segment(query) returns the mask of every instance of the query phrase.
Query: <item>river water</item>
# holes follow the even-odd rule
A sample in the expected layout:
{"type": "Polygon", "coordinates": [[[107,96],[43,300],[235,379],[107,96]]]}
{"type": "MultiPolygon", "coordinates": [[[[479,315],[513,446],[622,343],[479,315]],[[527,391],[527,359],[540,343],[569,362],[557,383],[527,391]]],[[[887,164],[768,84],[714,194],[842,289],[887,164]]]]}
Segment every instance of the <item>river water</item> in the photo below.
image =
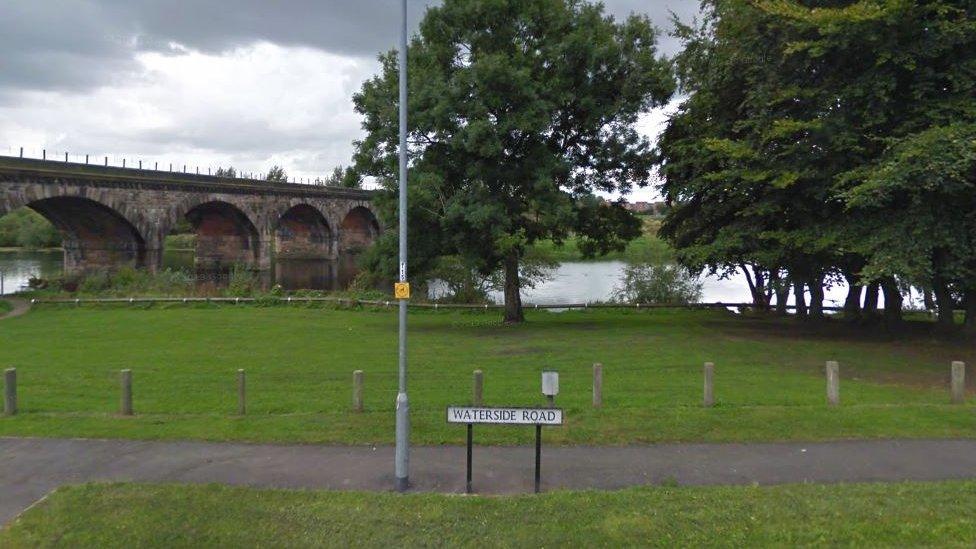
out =
{"type": "MultiPolygon", "coordinates": [[[[589,262],[567,262],[560,265],[550,279],[533,288],[523,290],[524,303],[552,304],[609,301],[620,283],[626,263],[621,261],[593,261],[589,262]]],[[[340,289],[352,279],[351,266],[337,268],[321,261],[288,261],[276,263],[274,271],[275,282],[287,289],[340,289]]],[[[62,255],[60,251],[25,252],[0,252],[0,270],[3,274],[3,292],[9,294],[24,288],[31,276],[46,278],[59,276],[62,269],[62,255]]],[[[726,279],[710,276],[704,276],[702,302],[722,302],[731,303],[752,301],[744,275],[740,274],[726,279]]],[[[193,253],[189,251],[167,252],[164,258],[164,267],[175,269],[193,269],[193,253]]],[[[825,305],[841,305],[846,295],[846,287],[840,285],[827,289],[825,305]]],[[[497,302],[501,301],[501,293],[493,292],[490,297],[497,302]]]]}

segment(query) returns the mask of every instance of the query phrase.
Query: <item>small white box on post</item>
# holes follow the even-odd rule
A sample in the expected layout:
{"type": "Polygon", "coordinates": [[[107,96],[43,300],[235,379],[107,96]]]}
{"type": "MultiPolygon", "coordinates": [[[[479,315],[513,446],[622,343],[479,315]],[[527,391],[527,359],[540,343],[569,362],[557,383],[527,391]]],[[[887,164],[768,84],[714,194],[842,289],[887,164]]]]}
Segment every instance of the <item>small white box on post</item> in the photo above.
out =
{"type": "Polygon", "coordinates": [[[554,399],[559,391],[559,375],[557,371],[549,370],[543,370],[542,375],[542,394],[548,399],[550,406],[554,405],[554,399]]]}

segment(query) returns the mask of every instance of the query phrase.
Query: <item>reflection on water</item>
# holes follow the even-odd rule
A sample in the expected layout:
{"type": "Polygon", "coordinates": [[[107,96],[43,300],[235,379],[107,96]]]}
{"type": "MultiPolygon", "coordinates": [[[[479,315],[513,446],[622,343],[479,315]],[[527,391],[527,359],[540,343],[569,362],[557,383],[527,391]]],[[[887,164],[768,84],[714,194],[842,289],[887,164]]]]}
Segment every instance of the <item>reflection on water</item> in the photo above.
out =
{"type": "MultiPolygon", "coordinates": [[[[527,303],[545,305],[572,303],[582,303],[612,300],[621,283],[627,263],[622,261],[601,261],[597,262],[563,262],[556,270],[552,279],[530,289],[524,289],[522,293],[523,301],[527,303]]],[[[724,279],[714,276],[702,276],[703,288],[701,301],[708,303],[720,302],[725,303],[750,303],[752,298],[745,277],[740,272],[735,275],[724,279]]],[[[846,297],[847,287],[838,283],[825,291],[825,305],[842,305],[846,297]]],[[[500,304],[503,300],[503,293],[495,291],[488,296],[495,302],[500,304]]],[[[794,303],[791,295],[789,303],[794,303]]]]}
{"type": "MultiPolygon", "coordinates": [[[[598,262],[566,262],[558,267],[552,279],[530,289],[523,289],[523,300],[527,303],[550,304],[610,301],[621,280],[626,263],[621,261],[602,261],[598,262]]],[[[271,274],[271,283],[280,285],[287,290],[311,289],[326,290],[339,290],[347,288],[358,273],[356,257],[346,257],[338,262],[319,260],[283,260],[275,262],[271,274]]],[[[58,276],[62,268],[62,254],[58,252],[0,252],[0,272],[4,272],[4,292],[12,293],[26,286],[29,276],[48,278],[58,276]]],[[[703,302],[748,303],[751,299],[745,278],[740,273],[728,278],[704,277],[703,302]]],[[[193,251],[167,251],[164,257],[164,268],[194,271],[193,251]]],[[[841,305],[846,297],[846,286],[837,284],[826,290],[825,305],[841,305]]],[[[501,302],[501,292],[494,292],[489,296],[496,302],[501,302]]]]}
{"type": "Polygon", "coordinates": [[[48,251],[28,252],[19,251],[13,252],[0,252],[0,276],[3,280],[0,295],[14,293],[26,287],[28,280],[32,277],[47,278],[57,276],[61,273],[63,264],[63,253],[59,250],[48,251]]]}
{"type": "MultiPolygon", "coordinates": [[[[319,260],[280,260],[273,263],[270,279],[263,282],[270,284],[279,284],[286,290],[314,289],[319,290],[340,290],[348,288],[359,272],[356,256],[346,256],[337,261],[319,260]]],[[[3,280],[3,293],[11,294],[26,288],[30,277],[53,278],[61,275],[63,266],[63,255],[61,251],[57,251],[10,252],[0,251],[0,270],[3,280]]],[[[229,269],[221,272],[196,269],[192,250],[174,250],[164,252],[163,268],[194,273],[201,283],[225,284],[229,279],[229,269]]]]}

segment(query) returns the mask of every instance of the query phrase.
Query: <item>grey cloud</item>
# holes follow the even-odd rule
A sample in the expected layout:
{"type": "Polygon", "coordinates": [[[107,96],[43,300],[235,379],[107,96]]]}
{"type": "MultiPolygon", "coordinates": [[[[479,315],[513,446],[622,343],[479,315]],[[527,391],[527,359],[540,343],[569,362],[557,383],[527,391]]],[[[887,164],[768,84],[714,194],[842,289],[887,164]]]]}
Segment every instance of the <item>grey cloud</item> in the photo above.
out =
{"type": "Polygon", "coordinates": [[[132,28],[101,5],[85,1],[67,1],[58,4],[25,0],[14,0],[3,3],[0,22],[0,88],[53,89],[90,87],[110,82],[113,77],[134,67],[132,47],[126,42],[132,38],[132,28]]]}
{"type": "MultiPolygon", "coordinates": [[[[312,47],[339,54],[371,57],[396,46],[400,17],[399,3],[394,0],[233,0],[164,1],[160,0],[64,0],[57,2],[30,0],[6,0],[0,27],[0,88],[62,90],[89,88],[129,77],[135,66],[133,58],[138,51],[173,53],[172,43],[211,53],[262,40],[284,45],[312,47]]],[[[661,29],[668,30],[671,10],[687,20],[696,13],[699,0],[606,0],[607,10],[617,16],[625,16],[632,12],[647,13],[661,29]]],[[[410,1],[409,18],[414,29],[428,6],[439,1],[410,1]]],[[[674,54],[678,46],[672,38],[661,36],[661,51],[666,54],[674,54]]]]}

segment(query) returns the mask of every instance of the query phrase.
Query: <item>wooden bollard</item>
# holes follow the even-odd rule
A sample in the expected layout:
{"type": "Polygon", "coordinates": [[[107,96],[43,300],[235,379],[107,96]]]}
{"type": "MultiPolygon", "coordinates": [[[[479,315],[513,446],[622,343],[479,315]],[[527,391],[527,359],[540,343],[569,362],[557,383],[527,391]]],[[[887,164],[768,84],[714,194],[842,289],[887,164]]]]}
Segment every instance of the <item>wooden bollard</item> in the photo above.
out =
{"type": "Polygon", "coordinates": [[[829,406],[837,406],[840,404],[839,369],[839,364],[835,361],[829,361],[826,363],[827,401],[829,406]]]}
{"type": "Polygon", "coordinates": [[[364,409],[363,395],[364,375],[363,370],[357,370],[353,372],[353,407],[356,412],[362,412],[364,409]]]}
{"type": "Polygon", "coordinates": [[[711,362],[705,362],[703,370],[704,376],[703,407],[712,407],[714,404],[714,364],[711,362]]]}
{"type": "Polygon", "coordinates": [[[951,364],[951,400],[952,404],[963,404],[965,400],[965,363],[960,361],[953,361],[951,364]]]}
{"type": "Polygon", "coordinates": [[[600,362],[593,364],[593,376],[592,399],[593,407],[598,408],[602,407],[602,397],[603,375],[603,366],[600,362]]]}
{"type": "Polygon", "coordinates": [[[16,368],[9,368],[5,370],[4,414],[11,417],[17,413],[17,397],[16,374],[16,368]]]}
{"type": "Polygon", "coordinates": [[[120,411],[121,415],[133,415],[132,396],[132,374],[130,369],[123,369],[120,373],[121,394],[120,411]]]}
{"type": "Polygon", "coordinates": [[[238,402],[237,413],[242,416],[246,414],[246,374],[244,369],[238,369],[237,374],[237,382],[238,402]]]}
{"type": "Polygon", "coordinates": [[[482,370],[478,370],[474,370],[473,375],[473,390],[472,401],[474,406],[483,406],[483,399],[484,377],[482,370]]]}

